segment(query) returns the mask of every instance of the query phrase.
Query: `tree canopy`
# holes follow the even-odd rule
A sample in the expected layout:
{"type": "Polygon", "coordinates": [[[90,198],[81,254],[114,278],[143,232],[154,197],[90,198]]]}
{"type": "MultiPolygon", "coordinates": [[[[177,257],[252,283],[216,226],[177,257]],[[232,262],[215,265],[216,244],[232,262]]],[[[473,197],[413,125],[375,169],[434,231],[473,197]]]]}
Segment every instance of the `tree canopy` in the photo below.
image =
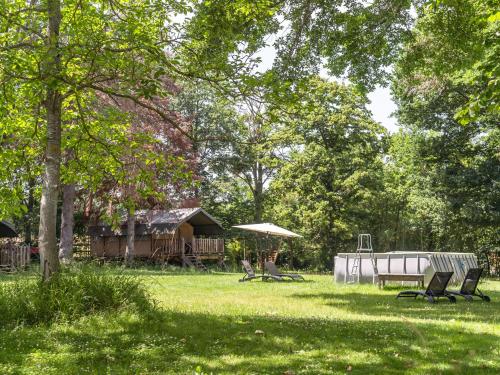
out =
{"type": "Polygon", "coordinates": [[[499,202],[499,36],[500,14],[495,1],[466,0],[412,1],[406,0],[342,1],[296,0],[275,1],[103,0],[94,2],[44,0],[1,2],[0,25],[0,218],[13,218],[24,229],[27,242],[35,236],[42,253],[42,269],[46,278],[59,269],[57,246],[74,233],[58,229],[60,210],[64,228],[73,227],[73,216],[83,217],[82,225],[102,218],[114,224],[125,211],[133,223],[135,209],[202,205],[218,216],[227,228],[239,222],[275,220],[304,235],[303,248],[309,250],[298,259],[304,267],[328,268],[335,253],[351,248],[353,238],[361,231],[371,232],[380,250],[468,250],[498,246],[499,202]],[[400,130],[392,135],[372,119],[366,95],[378,85],[391,85],[400,130]],[[271,67],[263,72],[259,68],[263,53],[271,47],[276,56],[271,67]],[[39,224],[38,236],[31,235],[32,226],[39,224]]]}

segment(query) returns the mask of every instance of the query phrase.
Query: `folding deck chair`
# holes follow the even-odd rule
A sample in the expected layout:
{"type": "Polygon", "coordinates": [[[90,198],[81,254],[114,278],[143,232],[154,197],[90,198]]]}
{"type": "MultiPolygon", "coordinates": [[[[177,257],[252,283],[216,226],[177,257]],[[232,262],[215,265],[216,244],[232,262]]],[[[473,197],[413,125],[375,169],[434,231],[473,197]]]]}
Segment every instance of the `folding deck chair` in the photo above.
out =
{"type": "Polygon", "coordinates": [[[299,281],[299,280],[303,281],[305,280],[302,275],[296,274],[288,274],[280,273],[274,263],[269,261],[270,262],[265,262],[265,267],[269,274],[276,277],[288,277],[292,279],[292,280],[299,281]]]}
{"type": "Polygon", "coordinates": [[[282,281],[284,280],[280,277],[266,274],[267,275],[261,275],[257,276],[254,271],[251,265],[248,261],[244,260],[241,261],[244,270],[246,273],[242,279],[239,279],[239,282],[251,281],[252,280],[260,278],[264,281],[266,281],[270,279],[278,281],[282,281]]]}
{"type": "Polygon", "coordinates": [[[459,291],[447,290],[446,293],[450,294],[464,297],[467,301],[473,301],[473,296],[477,296],[486,302],[490,302],[490,297],[484,294],[477,288],[483,269],[481,268],[470,268],[467,273],[465,277],[460,290],[459,291]]]}
{"type": "Polygon", "coordinates": [[[445,297],[449,299],[451,303],[456,303],[456,298],[446,292],[446,288],[454,272],[435,272],[426,290],[414,291],[403,291],[398,294],[396,298],[411,297],[416,299],[419,295],[425,298],[431,303],[437,302],[437,299],[441,297],[445,297]]]}

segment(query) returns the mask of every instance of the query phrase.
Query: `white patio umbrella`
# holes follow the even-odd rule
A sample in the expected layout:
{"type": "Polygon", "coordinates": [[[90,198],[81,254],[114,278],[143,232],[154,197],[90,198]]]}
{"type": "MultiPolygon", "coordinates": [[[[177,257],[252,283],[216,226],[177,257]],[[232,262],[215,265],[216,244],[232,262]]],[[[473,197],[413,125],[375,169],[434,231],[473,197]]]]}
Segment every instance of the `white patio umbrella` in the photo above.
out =
{"type": "MultiPolygon", "coordinates": [[[[294,237],[302,237],[302,236],[286,229],[278,226],[271,223],[261,223],[257,224],[236,225],[232,227],[253,232],[265,234],[267,243],[270,235],[274,236],[291,238],[294,237]]],[[[264,275],[264,267],[262,267],[262,272],[264,275]]]]}
{"type": "Polygon", "coordinates": [[[278,226],[271,223],[261,223],[257,224],[236,225],[232,227],[242,229],[244,230],[262,233],[269,235],[284,237],[302,237],[301,235],[297,234],[286,229],[278,226]]]}

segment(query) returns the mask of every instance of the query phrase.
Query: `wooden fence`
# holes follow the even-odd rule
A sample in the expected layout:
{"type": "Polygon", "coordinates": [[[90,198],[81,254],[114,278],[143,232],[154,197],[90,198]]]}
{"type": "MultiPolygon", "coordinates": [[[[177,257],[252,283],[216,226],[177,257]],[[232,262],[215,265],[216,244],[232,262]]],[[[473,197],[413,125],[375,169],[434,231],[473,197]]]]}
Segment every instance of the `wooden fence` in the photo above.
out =
{"type": "Polygon", "coordinates": [[[30,246],[26,245],[20,245],[12,243],[5,243],[0,245],[0,271],[13,272],[17,270],[25,269],[29,266],[31,259],[31,250],[30,246]]]}

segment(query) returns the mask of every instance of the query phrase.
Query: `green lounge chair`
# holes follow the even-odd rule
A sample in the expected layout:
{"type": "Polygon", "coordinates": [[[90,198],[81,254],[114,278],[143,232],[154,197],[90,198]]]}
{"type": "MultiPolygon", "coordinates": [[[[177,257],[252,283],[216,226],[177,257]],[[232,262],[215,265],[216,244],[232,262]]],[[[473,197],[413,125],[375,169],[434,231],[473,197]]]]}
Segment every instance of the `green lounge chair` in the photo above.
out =
{"type": "Polygon", "coordinates": [[[431,303],[437,302],[437,299],[441,297],[445,297],[449,299],[452,303],[456,302],[456,298],[446,292],[446,288],[454,272],[435,272],[426,290],[414,291],[403,291],[398,294],[396,298],[412,297],[415,298],[421,296],[427,299],[431,303]]]}
{"type": "Polygon", "coordinates": [[[265,262],[265,267],[269,274],[275,277],[279,277],[283,278],[286,277],[290,278],[295,281],[302,281],[306,280],[301,275],[297,274],[292,274],[280,273],[275,264],[274,263],[269,261],[270,262],[265,262]]]}
{"type": "Polygon", "coordinates": [[[481,268],[470,268],[467,273],[465,277],[460,290],[458,291],[445,291],[450,294],[464,297],[468,301],[473,301],[473,296],[477,296],[486,302],[490,302],[490,297],[484,294],[477,288],[483,269],[481,268]]]}
{"type": "Polygon", "coordinates": [[[263,281],[267,281],[270,279],[277,281],[282,281],[284,280],[280,277],[275,276],[271,275],[261,275],[257,276],[254,271],[251,265],[248,261],[244,260],[241,261],[244,270],[246,274],[244,276],[242,279],[239,279],[239,282],[251,281],[252,280],[261,278],[263,281]]]}

